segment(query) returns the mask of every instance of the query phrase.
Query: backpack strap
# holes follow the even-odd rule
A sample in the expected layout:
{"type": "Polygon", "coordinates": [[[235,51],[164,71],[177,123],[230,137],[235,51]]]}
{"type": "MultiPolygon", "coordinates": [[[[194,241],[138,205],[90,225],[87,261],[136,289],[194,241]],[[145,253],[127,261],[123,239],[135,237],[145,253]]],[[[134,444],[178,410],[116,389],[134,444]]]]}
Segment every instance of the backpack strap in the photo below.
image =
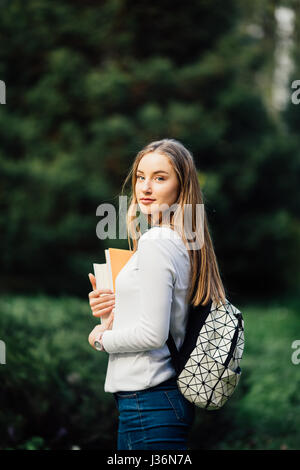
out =
{"type": "Polygon", "coordinates": [[[190,304],[188,308],[188,318],[185,336],[184,341],[179,352],[170,331],[168,339],[166,343],[170,351],[172,362],[177,375],[178,376],[183,369],[187,360],[195,346],[199,333],[209,314],[211,310],[212,304],[211,298],[206,306],[199,305],[195,307],[190,304]]]}
{"type": "Polygon", "coordinates": [[[243,332],[242,320],[242,316],[239,312],[239,314],[234,314],[234,315],[238,320],[238,324],[235,330],[231,345],[226,361],[224,362],[224,366],[227,367],[231,360],[233,356],[233,354],[236,348],[239,335],[239,333],[242,329],[243,332]]]}

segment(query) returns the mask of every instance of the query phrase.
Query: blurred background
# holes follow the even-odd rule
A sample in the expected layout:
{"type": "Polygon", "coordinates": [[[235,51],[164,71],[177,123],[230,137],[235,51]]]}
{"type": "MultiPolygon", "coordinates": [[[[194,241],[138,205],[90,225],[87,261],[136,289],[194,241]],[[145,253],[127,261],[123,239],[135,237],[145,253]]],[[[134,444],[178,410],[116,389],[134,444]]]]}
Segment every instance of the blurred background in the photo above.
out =
{"type": "Polygon", "coordinates": [[[0,79],[5,83],[5,99],[0,106],[0,337],[2,349],[0,372],[0,449],[116,449],[117,413],[113,396],[103,391],[108,355],[95,352],[87,342],[88,334],[99,321],[92,317],[87,297],[91,287],[88,277],[93,262],[105,262],[104,249],[110,246],[128,249],[127,240],[100,240],[96,235],[96,208],[103,203],[113,204],[117,210],[121,187],[137,152],[150,141],[166,137],[180,140],[193,154],[203,192],[213,242],[228,297],[244,314],[246,340],[241,380],[236,392],[222,410],[208,412],[197,408],[195,423],[190,436],[190,449],[300,449],[300,327],[299,269],[300,259],[300,105],[294,81],[300,79],[300,0],[192,0],[188,2],[165,0],[159,2],[118,0],[0,0],[0,79]]]}

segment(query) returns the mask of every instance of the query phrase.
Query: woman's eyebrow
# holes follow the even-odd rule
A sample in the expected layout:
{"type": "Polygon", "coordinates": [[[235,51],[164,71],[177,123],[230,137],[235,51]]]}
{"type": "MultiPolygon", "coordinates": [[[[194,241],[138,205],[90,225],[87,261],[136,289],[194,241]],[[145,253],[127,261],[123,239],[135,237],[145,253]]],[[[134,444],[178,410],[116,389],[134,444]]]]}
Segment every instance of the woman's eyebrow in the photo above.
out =
{"type": "MultiPolygon", "coordinates": [[[[163,170],[156,170],[158,171],[154,171],[153,174],[162,173],[164,173],[169,174],[169,173],[163,170]]],[[[144,173],[143,171],[139,170],[137,170],[137,172],[144,173]]]]}

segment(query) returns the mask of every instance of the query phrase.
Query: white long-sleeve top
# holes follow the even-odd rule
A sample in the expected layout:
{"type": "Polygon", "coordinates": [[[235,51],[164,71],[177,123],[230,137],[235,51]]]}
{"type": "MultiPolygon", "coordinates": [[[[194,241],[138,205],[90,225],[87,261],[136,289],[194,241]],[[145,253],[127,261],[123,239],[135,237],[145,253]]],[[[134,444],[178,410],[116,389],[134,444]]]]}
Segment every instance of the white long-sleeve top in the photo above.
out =
{"type": "Polygon", "coordinates": [[[142,390],[156,385],[175,375],[169,350],[166,344],[170,330],[177,347],[182,345],[185,334],[188,306],[186,302],[187,291],[189,287],[190,261],[187,249],[179,234],[168,227],[155,226],[146,231],[140,238],[138,242],[138,248],[131,258],[118,274],[115,284],[115,308],[113,328],[104,332],[102,340],[105,349],[109,356],[104,391],[110,392],[142,390]]]}

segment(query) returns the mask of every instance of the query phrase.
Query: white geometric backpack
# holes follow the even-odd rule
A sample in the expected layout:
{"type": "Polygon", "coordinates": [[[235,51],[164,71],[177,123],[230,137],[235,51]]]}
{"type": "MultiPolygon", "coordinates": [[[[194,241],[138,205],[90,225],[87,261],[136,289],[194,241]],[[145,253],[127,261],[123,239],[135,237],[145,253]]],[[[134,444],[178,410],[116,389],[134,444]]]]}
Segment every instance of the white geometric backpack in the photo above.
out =
{"type": "Polygon", "coordinates": [[[240,363],[244,348],[244,322],[241,312],[226,299],[225,304],[216,305],[212,300],[205,306],[200,305],[196,307],[189,305],[188,321],[185,338],[179,353],[170,332],[167,344],[171,354],[171,358],[176,372],[177,384],[179,389],[186,399],[197,406],[209,410],[216,410],[221,408],[233,393],[239,381],[241,373],[240,363]]]}

